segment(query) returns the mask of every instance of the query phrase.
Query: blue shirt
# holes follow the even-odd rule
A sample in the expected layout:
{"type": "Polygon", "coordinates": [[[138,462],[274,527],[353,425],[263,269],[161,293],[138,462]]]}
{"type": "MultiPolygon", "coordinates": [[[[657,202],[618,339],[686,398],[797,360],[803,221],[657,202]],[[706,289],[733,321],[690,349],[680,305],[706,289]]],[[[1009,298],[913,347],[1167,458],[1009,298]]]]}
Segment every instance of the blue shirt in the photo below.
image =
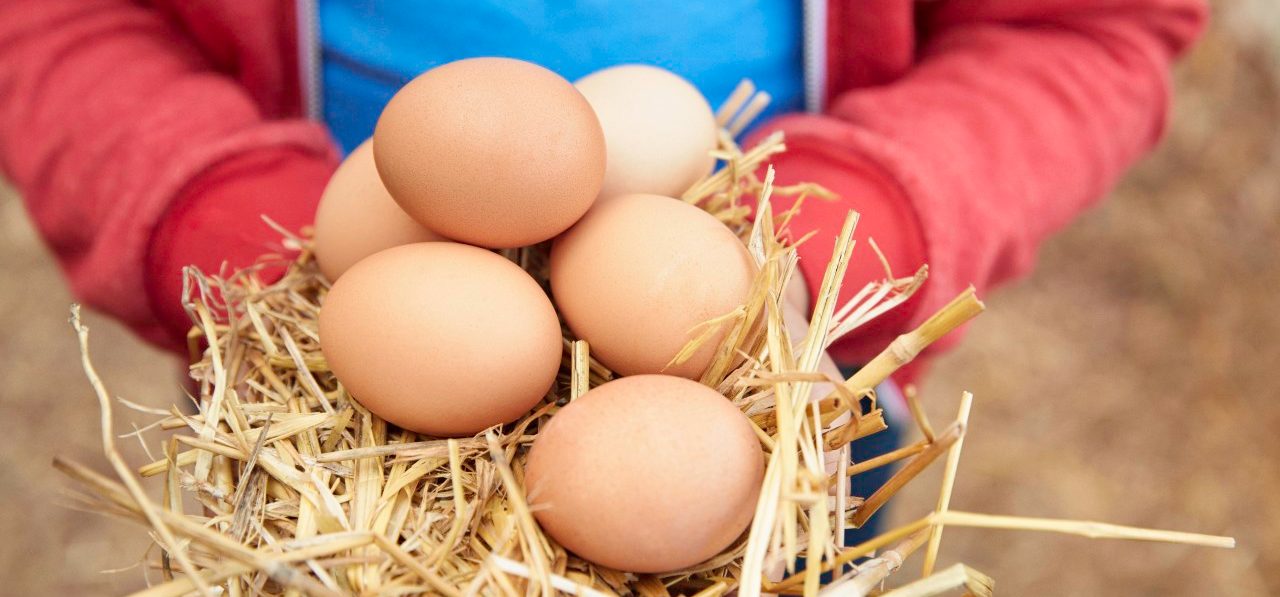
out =
{"type": "Polygon", "coordinates": [[[380,110],[401,85],[431,67],[466,57],[503,56],[529,60],[555,71],[572,81],[601,68],[624,63],[645,63],[664,67],[690,80],[717,107],[742,78],[749,78],[775,98],[766,114],[803,108],[802,17],[801,0],[718,0],[710,3],[693,0],[437,0],[429,2],[357,0],[319,0],[323,116],[346,152],[371,135],[380,110]]]}

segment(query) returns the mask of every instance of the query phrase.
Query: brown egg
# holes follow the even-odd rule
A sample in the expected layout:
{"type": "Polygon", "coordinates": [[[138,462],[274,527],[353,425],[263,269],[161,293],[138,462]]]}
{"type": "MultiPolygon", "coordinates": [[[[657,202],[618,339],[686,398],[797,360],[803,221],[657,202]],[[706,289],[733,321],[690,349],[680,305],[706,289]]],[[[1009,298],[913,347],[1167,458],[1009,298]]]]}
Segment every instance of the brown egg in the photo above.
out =
{"type": "Polygon", "coordinates": [[[632,64],[602,69],[574,83],[593,107],[603,129],[607,148],[607,163],[601,199],[632,193],[649,193],[678,197],[712,168],[715,160],[708,153],[717,147],[717,126],[711,106],[696,88],[680,76],[658,67],[632,64]]]}
{"type": "Polygon", "coordinates": [[[526,471],[526,490],[536,518],[547,534],[576,555],[606,567],[638,573],[666,572],[693,566],[719,553],[744,532],[752,519],[763,476],[763,452],[746,417],[723,396],[699,383],[671,376],[645,375],[618,379],[591,390],[558,412],[538,435],[530,451],[526,471]]]}
{"type": "Polygon", "coordinates": [[[376,171],[370,142],[366,141],[357,147],[343,162],[333,174],[323,193],[317,210],[315,226],[315,255],[322,273],[331,281],[335,281],[350,267],[363,258],[387,248],[410,243],[444,240],[409,217],[395,202],[387,192],[376,171]]]}
{"type": "Polygon", "coordinates": [[[355,264],[333,286],[324,301],[319,318],[321,349],[333,372],[355,399],[375,414],[403,428],[434,436],[465,436],[520,417],[537,404],[553,384],[562,356],[561,330],[553,307],[542,288],[521,268],[491,251],[457,243],[432,242],[398,246],[375,254],[355,264]]]}
{"type": "Polygon", "coordinates": [[[590,207],[600,189],[605,165],[605,144],[600,125],[587,101],[569,82],[545,68],[522,61],[503,58],[473,58],[445,64],[420,75],[394,95],[379,118],[373,138],[376,166],[391,195],[411,216],[447,238],[492,248],[507,248],[534,244],[551,238],[568,228],[590,207]]]}
{"type": "Polygon", "coordinates": [[[668,363],[694,335],[690,331],[703,322],[726,314],[746,302],[755,268],[743,244],[726,226],[702,210],[679,200],[653,195],[627,195],[600,202],[576,225],[555,242],[551,252],[550,275],[553,294],[566,322],[577,336],[589,342],[593,356],[623,375],[660,372],[697,379],[709,364],[720,341],[728,331],[727,325],[686,362],[666,368],[668,363]]]}

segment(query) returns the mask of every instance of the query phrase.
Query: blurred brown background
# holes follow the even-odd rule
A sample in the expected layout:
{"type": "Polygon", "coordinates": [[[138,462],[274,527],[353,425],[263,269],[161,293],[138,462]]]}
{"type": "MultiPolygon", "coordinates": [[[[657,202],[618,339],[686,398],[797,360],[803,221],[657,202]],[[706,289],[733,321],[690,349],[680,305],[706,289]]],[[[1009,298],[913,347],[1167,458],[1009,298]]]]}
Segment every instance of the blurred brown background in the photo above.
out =
{"type": "MultiPolygon", "coordinates": [[[[988,298],[989,308],[960,348],[939,362],[922,390],[936,424],[953,416],[961,389],[977,396],[953,504],[954,509],[1092,520],[1230,535],[1240,539],[1235,551],[954,528],[947,530],[940,563],[962,561],[995,577],[1001,595],[1280,595],[1280,299],[1280,45],[1280,5],[1271,0],[1218,2],[1211,31],[1177,71],[1178,94],[1169,134],[1161,149],[1133,172],[1108,201],[1046,246],[1035,276],[988,298]]],[[[101,456],[96,403],[79,369],[77,348],[66,319],[70,295],[12,192],[0,188],[0,468],[0,564],[7,594],[118,594],[140,586],[140,571],[101,572],[135,565],[148,543],[133,527],[70,508],[69,486],[49,467],[53,455],[68,455],[106,470],[101,456]]],[[[90,316],[95,360],[114,395],[162,406],[179,397],[178,365],[101,316],[90,316]]],[[[930,471],[898,504],[890,516],[904,522],[933,508],[939,471],[930,471]]],[[[141,462],[142,451],[129,442],[130,456],[141,462]]],[[[912,559],[907,574],[915,575],[920,561],[912,559]]]]}

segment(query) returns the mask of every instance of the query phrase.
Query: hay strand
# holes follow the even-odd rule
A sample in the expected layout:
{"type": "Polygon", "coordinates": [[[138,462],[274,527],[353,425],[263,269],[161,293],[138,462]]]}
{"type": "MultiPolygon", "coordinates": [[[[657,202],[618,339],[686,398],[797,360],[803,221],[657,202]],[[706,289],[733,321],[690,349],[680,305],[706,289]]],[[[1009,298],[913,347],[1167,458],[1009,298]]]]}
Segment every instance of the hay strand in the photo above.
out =
{"type": "Polygon", "coordinates": [[[992,597],[994,590],[994,580],[978,571],[961,564],[956,564],[948,568],[883,594],[883,597],[933,597],[947,593],[962,587],[973,597],[992,597]]]}
{"type": "Polygon", "coordinates": [[[79,304],[73,304],[70,309],[70,323],[77,336],[82,356],[81,363],[84,372],[99,402],[102,443],[103,452],[118,476],[124,481],[129,497],[157,534],[165,551],[178,562],[180,567],[202,595],[212,595],[211,587],[197,571],[188,554],[180,545],[167,525],[161,521],[158,512],[135,477],[129,472],[128,467],[115,445],[113,412],[110,396],[88,355],[89,329],[82,323],[79,304]]]}
{"type": "Polygon", "coordinates": [[[1186,532],[1149,529],[1102,522],[983,514],[949,510],[935,514],[932,518],[939,524],[978,528],[1047,532],[1072,535],[1094,539],[1113,539],[1171,543],[1227,549],[1233,549],[1236,545],[1235,538],[1186,532]]]}
{"type": "MultiPolygon", "coordinates": [[[[949,450],[937,507],[935,512],[944,513],[948,511],[959,463],[964,440],[962,435],[949,450]]],[[[922,570],[921,577],[926,577],[932,574],[942,536],[944,525],[939,522],[931,531],[922,570]]],[[[963,392],[956,421],[967,427],[972,405],[973,395],[969,392],[963,392]]]]}

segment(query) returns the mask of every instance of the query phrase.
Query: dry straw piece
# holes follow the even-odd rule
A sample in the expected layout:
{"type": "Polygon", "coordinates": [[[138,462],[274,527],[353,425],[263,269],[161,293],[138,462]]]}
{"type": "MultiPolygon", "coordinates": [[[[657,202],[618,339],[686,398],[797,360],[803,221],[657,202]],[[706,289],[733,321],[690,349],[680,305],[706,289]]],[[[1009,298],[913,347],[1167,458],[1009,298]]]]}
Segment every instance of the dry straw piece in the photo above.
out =
{"type": "MultiPolygon", "coordinates": [[[[355,402],[330,373],[317,339],[317,315],[328,289],[303,238],[285,237],[302,251],[278,282],[263,285],[253,269],[224,276],[187,271],[193,322],[190,375],[198,387],[194,413],[175,404],[168,412],[133,408],[156,420],[143,431],[167,432],[156,460],[131,469],[119,454],[113,432],[113,402],[88,357],[88,332],[73,307],[72,323],[80,339],[84,367],[101,405],[103,448],[117,479],[60,458],[54,465],[82,484],[85,500],[100,511],[145,525],[159,550],[147,567],[148,595],[531,595],[704,595],[780,593],[863,595],[873,591],[915,551],[928,543],[927,572],[936,560],[942,525],[1035,530],[1228,547],[1231,539],[1088,523],[971,514],[949,509],[949,495],[967,425],[968,397],[958,420],[937,434],[909,395],[922,440],[873,460],[849,464],[846,442],[887,428],[873,388],[930,344],[984,309],[970,289],[918,328],[902,336],[849,380],[829,380],[817,371],[822,352],[836,340],[910,297],[923,284],[926,272],[871,284],[842,306],[836,300],[853,249],[854,213],[844,223],[804,338],[789,337],[781,306],[786,285],[796,273],[797,255],[786,225],[805,200],[831,198],[817,185],[774,186],[771,168],[763,181],[755,174],[785,146],[777,133],[744,152],[731,139],[768,100],[745,83],[720,112],[723,168],[694,186],[681,198],[710,212],[740,235],[759,268],[749,299],[742,307],[694,330],[680,360],[725,326],[730,331],[701,380],[733,402],[754,425],[768,462],[751,530],[721,554],[690,569],[659,575],[636,575],[595,566],[567,552],[543,534],[530,513],[540,505],[522,489],[526,454],[542,425],[568,402],[614,375],[590,356],[588,344],[565,333],[563,364],[557,381],[542,403],[522,419],[467,439],[431,439],[390,426],[355,402]],[[938,511],[858,546],[843,545],[844,528],[859,525],[942,454],[950,454],[938,511]],[[864,498],[845,496],[847,477],[898,461],[906,462],[883,488],[864,498]],[[770,199],[792,195],[795,207],[775,214],[770,199]],[[159,478],[160,499],[147,495],[144,478],[159,478]],[[812,400],[814,383],[833,387],[824,399],[812,400]],[[825,462],[829,448],[845,457],[833,470],[825,462]],[[759,198],[755,218],[751,213],[745,198],[759,198]],[[826,586],[817,571],[835,571],[826,586]]],[[[975,595],[990,594],[992,579],[958,564],[893,591],[901,595],[936,595],[962,586],[975,595]]],[[[546,285],[546,246],[503,252],[546,285]]]]}

